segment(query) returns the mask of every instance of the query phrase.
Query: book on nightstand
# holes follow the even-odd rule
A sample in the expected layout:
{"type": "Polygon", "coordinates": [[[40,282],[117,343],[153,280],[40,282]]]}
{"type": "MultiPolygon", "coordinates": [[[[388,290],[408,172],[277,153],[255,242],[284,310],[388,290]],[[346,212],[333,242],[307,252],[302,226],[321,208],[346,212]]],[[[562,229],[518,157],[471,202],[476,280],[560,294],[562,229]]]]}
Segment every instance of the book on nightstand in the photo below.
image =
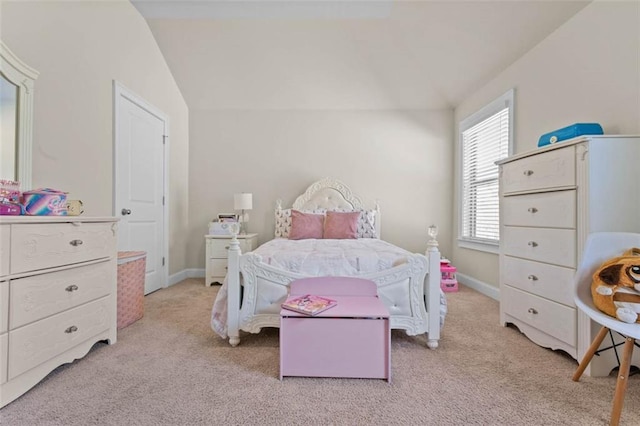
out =
{"type": "Polygon", "coordinates": [[[282,308],[308,315],[313,316],[330,308],[337,305],[337,301],[335,300],[315,295],[307,294],[308,295],[299,296],[289,299],[281,305],[282,308]]]}

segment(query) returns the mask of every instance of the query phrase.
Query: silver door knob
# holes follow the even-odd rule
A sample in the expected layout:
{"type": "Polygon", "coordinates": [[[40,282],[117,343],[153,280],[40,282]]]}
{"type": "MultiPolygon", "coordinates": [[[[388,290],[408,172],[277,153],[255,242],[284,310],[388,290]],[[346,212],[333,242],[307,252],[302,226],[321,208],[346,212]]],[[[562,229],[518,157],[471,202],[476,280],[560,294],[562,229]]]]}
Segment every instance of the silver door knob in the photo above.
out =
{"type": "Polygon", "coordinates": [[[121,211],[122,215],[124,216],[129,215],[131,214],[131,210],[129,209],[123,208],[121,211]]]}

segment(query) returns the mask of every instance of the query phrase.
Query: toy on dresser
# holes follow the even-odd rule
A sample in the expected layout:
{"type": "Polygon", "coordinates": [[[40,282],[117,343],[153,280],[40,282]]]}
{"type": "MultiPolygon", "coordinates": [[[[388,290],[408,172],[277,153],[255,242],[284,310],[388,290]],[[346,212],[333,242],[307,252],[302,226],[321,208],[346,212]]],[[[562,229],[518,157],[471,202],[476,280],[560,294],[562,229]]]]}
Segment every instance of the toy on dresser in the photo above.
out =
{"type": "Polygon", "coordinates": [[[68,205],[67,192],[65,192],[50,188],[42,188],[21,192],[19,182],[10,180],[0,180],[0,215],[19,215],[42,216],[55,216],[78,215],[84,212],[81,200],[72,200],[72,206],[68,205]]]}
{"type": "Polygon", "coordinates": [[[25,213],[23,206],[20,203],[21,194],[20,189],[20,183],[17,181],[2,179],[0,181],[0,215],[20,215],[25,213]]]}
{"type": "Polygon", "coordinates": [[[640,322],[640,248],[631,248],[618,257],[607,260],[597,269],[593,276],[591,291],[593,300],[596,307],[605,313],[622,321],[628,323],[640,322]]]}

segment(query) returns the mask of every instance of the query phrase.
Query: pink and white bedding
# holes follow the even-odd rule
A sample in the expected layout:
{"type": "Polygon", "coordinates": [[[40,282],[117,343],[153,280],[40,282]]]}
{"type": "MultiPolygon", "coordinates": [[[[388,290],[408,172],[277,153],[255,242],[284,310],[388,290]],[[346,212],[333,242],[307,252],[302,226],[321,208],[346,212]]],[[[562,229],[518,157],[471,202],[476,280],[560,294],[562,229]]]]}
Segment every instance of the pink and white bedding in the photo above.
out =
{"type": "MultiPolygon", "coordinates": [[[[359,276],[387,270],[406,263],[411,253],[385,241],[373,238],[345,239],[338,240],[328,239],[314,239],[292,240],[284,238],[277,238],[258,247],[253,253],[262,256],[262,263],[284,270],[306,276],[359,276]]],[[[227,338],[226,320],[227,316],[227,285],[226,280],[219,291],[213,306],[211,320],[211,326],[221,337],[227,338]]],[[[446,313],[446,300],[441,293],[441,325],[446,313]]]]}
{"type": "Polygon", "coordinates": [[[311,239],[299,240],[277,239],[270,241],[256,249],[254,253],[261,255],[264,263],[286,270],[312,276],[354,276],[365,273],[378,272],[405,263],[409,252],[382,240],[367,238],[357,239],[338,240],[330,239],[311,239]]]}

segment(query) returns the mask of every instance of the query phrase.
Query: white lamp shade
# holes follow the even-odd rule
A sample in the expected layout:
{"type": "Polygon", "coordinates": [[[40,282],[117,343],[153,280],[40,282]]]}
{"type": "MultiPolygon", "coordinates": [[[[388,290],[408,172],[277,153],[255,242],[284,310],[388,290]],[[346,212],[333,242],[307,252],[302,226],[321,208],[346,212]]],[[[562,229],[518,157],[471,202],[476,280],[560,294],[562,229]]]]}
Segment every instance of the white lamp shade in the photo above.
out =
{"type": "Polygon", "coordinates": [[[234,194],[234,210],[252,210],[252,193],[241,193],[239,194],[234,194]]]}

